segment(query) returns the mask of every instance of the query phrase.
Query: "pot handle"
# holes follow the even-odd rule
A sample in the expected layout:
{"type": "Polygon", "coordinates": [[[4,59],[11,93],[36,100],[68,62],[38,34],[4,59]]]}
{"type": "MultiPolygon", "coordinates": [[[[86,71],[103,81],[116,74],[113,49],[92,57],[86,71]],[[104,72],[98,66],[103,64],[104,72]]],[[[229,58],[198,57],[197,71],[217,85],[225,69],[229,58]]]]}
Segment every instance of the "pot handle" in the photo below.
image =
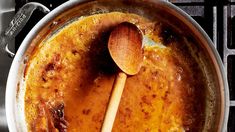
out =
{"type": "Polygon", "coordinates": [[[0,34],[0,43],[1,49],[5,52],[11,57],[13,58],[15,55],[15,53],[9,50],[8,46],[8,42],[15,38],[16,36],[22,29],[26,24],[35,9],[38,9],[44,13],[49,13],[50,11],[47,7],[39,3],[33,2],[31,2],[26,4],[21,8],[19,10],[15,15],[10,23],[4,32],[0,34]]]}

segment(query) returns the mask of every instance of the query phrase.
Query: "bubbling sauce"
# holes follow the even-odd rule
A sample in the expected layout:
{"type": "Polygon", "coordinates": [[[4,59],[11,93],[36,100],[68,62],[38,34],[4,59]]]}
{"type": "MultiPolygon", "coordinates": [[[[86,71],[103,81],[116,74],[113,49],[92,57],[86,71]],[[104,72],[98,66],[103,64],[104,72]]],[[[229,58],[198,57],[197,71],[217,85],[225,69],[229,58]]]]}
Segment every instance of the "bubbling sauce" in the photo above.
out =
{"type": "Polygon", "coordinates": [[[117,68],[110,57],[107,48],[107,43],[110,31],[113,27],[122,22],[127,21],[135,24],[142,30],[144,34],[158,44],[151,45],[146,42],[144,44],[144,61],[140,72],[136,75],[128,77],[113,127],[113,132],[134,131],[146,132],[185,131],[201,131],[204,125],[205,109],[205,92],[206,87],[203,74],[196,61],[192,56],[180,37],[175,35],[171,30],[166,29],[162,23],[154,21],[154,22],[137,15],[115,12],[110,13],[98,14],[81,18],[69,24],[45,41],[41,42],[27,64],[27,70],[25,74],[25,84],[26,88],[25,99],[25,114],[28,131],[60,131],[58,132],[72,131],[91,132],[100,131],[111,92],[117,68]]]}

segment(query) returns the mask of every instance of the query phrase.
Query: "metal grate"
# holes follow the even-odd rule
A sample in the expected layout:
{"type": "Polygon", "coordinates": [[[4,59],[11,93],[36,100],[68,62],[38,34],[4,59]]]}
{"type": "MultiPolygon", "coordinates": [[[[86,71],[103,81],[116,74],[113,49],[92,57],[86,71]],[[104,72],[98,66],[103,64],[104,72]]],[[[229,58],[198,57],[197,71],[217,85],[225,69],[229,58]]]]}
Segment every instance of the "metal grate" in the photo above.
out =
{"type": "MultiPolygon", "coordinates": [[[[224,13],[223,20],[223,24],[224,22],[223,29],[223,33],[224,33],[223,37],[224,39],[223,44],[224,50],[223,59],[226,70],[228,74],[228,79],[230,94],[230,112],[228,126],[228,132],[234,132],[235,130],[235,36],[235,3],[231,3],[227,5],[224,5],[223,8],[223,15],[224,13]]],[[[230,0],[234,2],[235,2],[235,0],[230,0]]]]}
{"type": "MultiPolygon", "coordinates": [[[[227,132],[235,132],[235,0],[166,0],[176,5],[182,9],[194,18],[202,27],[213,41],[215,46],[219,53],[223,61],[228,77],[229,87],[231,100],[230,101],[230,112],[228,125],[227,132]]],[[[16,38],[16,46],[17,48],[23,39],[30,30],[44,15],[38,11],[34,13],[38,15],[32,15],[33,17],[28,23],[21,33],[16,38]]],[[[24,4],[32,1],[39,2],[47,6],[48,8],[53,9],[59,5],[68,0],[59,0],[61,1],[55,0],[15,0],[16,4],[16,11],[24,4]]]]}

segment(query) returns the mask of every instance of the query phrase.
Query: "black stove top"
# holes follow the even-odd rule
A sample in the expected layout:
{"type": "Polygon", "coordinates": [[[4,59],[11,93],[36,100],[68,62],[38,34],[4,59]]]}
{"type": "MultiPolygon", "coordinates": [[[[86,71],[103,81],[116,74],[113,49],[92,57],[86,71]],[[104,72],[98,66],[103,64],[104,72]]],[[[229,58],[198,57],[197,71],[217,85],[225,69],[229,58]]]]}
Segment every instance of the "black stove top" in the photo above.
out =
{"type": "MultiPolygon", "coordinates": [[[[176,5],[182,9],[194,18],[202,27],[213,41],[215,46],[219,53],[223,61],[228,78],[230,95],[230,109],[228,125],[227,130],[229,132],[235,132],[235,0],[167,0],[176,5]]],[[[45,15],[38,11],[35,11],[32,16],[32,17],[28,22],[20,34],[16,38],[16,50],[18,46],[19,46],[23,39],[30,30],[31,28],[45,15]]],[[[67,1],[68,0],[15,0],[16,4],[16,11],[26,3],[29,2],[37,2],[41,3],[47,7],[52,10],[59,5],[67,1]]]]}

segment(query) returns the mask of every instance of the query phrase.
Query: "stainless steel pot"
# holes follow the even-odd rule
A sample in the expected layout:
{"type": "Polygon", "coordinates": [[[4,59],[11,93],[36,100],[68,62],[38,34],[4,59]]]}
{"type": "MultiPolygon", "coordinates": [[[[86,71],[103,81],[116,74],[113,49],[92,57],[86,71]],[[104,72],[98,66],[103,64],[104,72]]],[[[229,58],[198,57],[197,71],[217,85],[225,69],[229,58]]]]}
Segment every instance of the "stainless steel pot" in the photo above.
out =
{"type": "Polygon", "coordinates": [[[24,115],[24,93],[25,89],[24,84],[24,76],[23,78],[25,63],[32,53],[36,45],[55,32],[62,26],[81,16],[86,16],[94,14],[111,12],[114,11],[135,13],[153,20],[157,19],[169,25],[182,35],[184,35],[192,54],[197,60],[199,65],[203,70],[207,82],[206,97],[206,112],[205,123],[203,131],[226,131],[229,109],[229,97],[227,80],[221,60],[212,42],[200,26],[188,15],[180,9],[170,3],[164,1],[154,0],[114,0],[111,2],[107,0],[89,1],[78,0],[74,1],[69,1],[63,4],[48,14],[40,21],[37,24],[28,34],[22,43],[16,54],[16,55],[7,48],[8,47],[7,42],[13,37],[15,37],[26,23],[34,9],[40,8],[44,12],[48,12],[48,9],[42,5],[37,3],[31,3],[24,6],[16,15],[16,16],[9,26],[5,33],[0,36],[0,41],[6,52],[11,56],[15,56],[8,77],[6,93],[6,110],[8,126],[10,131],[26,131],[26,125],[24,115]]]}

